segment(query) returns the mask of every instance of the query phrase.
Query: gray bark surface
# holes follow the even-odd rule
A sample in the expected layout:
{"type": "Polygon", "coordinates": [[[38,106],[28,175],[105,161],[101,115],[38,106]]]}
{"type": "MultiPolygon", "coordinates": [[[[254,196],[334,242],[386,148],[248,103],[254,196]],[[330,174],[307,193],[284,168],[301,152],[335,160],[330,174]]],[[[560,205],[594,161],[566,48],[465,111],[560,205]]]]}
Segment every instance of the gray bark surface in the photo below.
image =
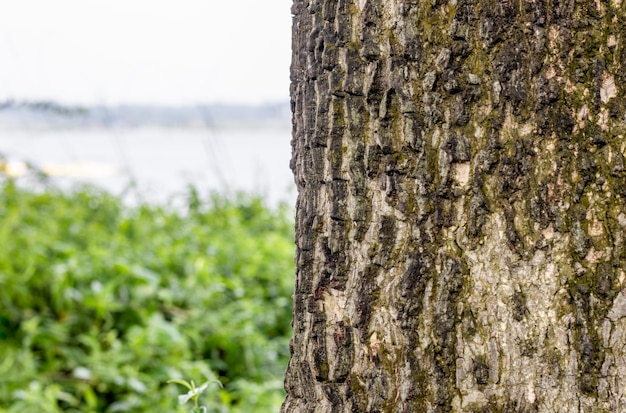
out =
{"type": "Polygon", "coordinates": [[[292,167],[299,192],[296,216],[297,271],[294,301],[292,357],[286,374],[284,412],[626,412],[626,251],[624,241],[626,224],[625,117],[626,43],[625,6],[622,1],[294,0],[292,81],[293,135],[292,167]]]}

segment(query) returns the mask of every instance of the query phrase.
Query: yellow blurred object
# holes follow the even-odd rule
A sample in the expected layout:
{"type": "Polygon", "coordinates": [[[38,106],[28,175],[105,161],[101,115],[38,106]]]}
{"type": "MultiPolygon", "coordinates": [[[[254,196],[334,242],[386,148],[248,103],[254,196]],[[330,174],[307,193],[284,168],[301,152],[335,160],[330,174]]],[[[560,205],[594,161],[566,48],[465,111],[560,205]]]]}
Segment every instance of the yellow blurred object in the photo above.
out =
{"type": "Polygon", "coordinates": [[[72,162],[68,163],[54,163],[44,164],[41,171],[50,176],[80,178],[91,178],[112,176],[119,172],[118,168],[111,164],[94,162],[72,162]]]}
{"type": "Polygon", "coordinates": [[[4,173],[6,175],[10,177],[18,177],[25,174],[29,170],[28,166],[25,162],[19,161],[12,161],[0,160],[0,173],[4,173]]]}

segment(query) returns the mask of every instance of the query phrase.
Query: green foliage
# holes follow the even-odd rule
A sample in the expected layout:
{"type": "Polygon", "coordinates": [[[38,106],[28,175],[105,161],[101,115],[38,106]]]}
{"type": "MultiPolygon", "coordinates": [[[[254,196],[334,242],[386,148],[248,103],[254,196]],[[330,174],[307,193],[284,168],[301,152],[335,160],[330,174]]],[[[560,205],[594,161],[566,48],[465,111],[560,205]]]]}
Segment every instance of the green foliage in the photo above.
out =
{"type": "Polygon", "coordinates": [[[67,194],[53,189],[37,193],[18,188],[11,180],[0,185],[0,395],[0,412],[186,412],[189,408],[177,405],[180,380],[221,381],[225,387],[212,386],[199,401],[213,412],[276,412],[283,396],[282,377],[287,361],[290,330],[293,259],[293,235],[289,211],[283,206],[276,210],[268,209],[259,198],[240,195],[232,200],[217,196],[203,201],[193,189],[189,191],[188,207],[185,213],[161,206],[126,207],[116,198],[88,187],[67,194]]]}

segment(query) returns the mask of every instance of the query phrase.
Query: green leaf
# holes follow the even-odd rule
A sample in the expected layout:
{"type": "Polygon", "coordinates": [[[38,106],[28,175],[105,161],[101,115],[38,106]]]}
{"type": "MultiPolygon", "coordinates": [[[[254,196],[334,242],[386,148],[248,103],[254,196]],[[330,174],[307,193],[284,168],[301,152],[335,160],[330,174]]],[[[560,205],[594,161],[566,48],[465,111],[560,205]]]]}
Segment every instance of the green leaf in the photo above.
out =
{"type": "Polygon", "coordinates": [[[189,391],[193,390],[193,389],[192,385],[188,382],[184,380],[175,379],[171,379],[167,381],[167,383],[171,383],[178,384],[185,386],[189,391]]]}

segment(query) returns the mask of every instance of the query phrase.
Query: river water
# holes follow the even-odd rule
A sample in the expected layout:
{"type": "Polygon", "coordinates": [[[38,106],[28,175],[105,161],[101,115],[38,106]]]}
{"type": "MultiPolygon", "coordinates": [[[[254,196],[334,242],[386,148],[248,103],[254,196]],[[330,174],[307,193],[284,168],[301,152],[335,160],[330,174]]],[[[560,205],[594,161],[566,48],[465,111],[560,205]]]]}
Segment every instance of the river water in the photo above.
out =
{"type": "Polygon", "coordinates": [[[16,175],[20,174],[20,162],[29,162],[49,173],[56,184],[66,188],[81,182],[94,184],[118,195],[123,195],[132,202],[139,200],[151,202],[169,202],[180,196],[191,183],[201,192],[216,191],[229,194],[239,191],[264,195],[272,205],[282,201],[293,204],[295,200],[295,187],[289,165],[291,153],[290,140],[290,126],[272,126],[256,127],[174,128],[152,127],[114,129],[116,128],[26,130],[12,129],[0,130],[0,154],[7,158],[16,175]]]}

